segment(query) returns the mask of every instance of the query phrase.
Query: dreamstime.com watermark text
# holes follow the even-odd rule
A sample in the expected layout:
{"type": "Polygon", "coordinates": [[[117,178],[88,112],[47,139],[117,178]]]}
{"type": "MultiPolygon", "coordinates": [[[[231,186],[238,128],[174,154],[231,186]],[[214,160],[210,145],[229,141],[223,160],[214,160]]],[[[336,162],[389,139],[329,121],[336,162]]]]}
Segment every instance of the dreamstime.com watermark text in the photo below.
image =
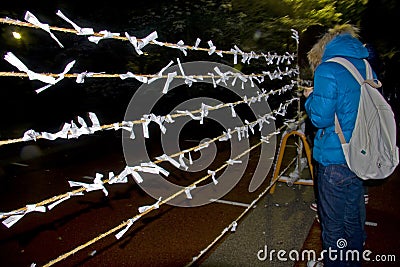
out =
{"type": "Polygon", "coordinates": [[[327,250],[323,250],[319,253],[314,250],[310,250],[306,249],[301,251],[296,250],[292,250],[288,251],[282,249],[278,250],[272,249],[269,250],[267,245],[262,249],[257,252],[257,256],[258,260],[263,261],[284,261],[282,262],[291,261],[295,262],[298,261],[305,261],[314,260],[321,261],[325,258],[328,258],[332,261],[354,261],[377,262],[396,262],[396,255],[392,254],[382,255],[384,254],[375,254],[370,250],[365,250],[361,252],[357,250],[344,250],[347,244],[345,239],[339,239],[337,243],[339,249],[330,248],[327,250]]]}

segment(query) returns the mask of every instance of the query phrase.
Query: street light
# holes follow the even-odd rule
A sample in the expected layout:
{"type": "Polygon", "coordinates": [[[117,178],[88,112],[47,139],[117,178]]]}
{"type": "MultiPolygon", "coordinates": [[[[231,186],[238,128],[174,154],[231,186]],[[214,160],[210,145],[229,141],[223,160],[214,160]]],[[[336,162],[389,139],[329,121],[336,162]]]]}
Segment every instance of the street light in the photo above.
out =
{"type": "Polygon", "coordinates": [[[20,38],[21,40],[21,36],[22,37],[20,33],[13,31],[12,34],[14,38],[19,40],[20,38]]]}

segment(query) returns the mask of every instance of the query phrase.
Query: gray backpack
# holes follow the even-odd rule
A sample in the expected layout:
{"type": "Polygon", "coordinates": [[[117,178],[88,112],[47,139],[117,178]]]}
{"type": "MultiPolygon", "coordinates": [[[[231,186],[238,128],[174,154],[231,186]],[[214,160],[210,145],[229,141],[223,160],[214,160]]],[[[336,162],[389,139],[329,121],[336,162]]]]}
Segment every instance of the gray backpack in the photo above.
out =
{"type": "Polygon", "coordinates": [[[361,86],[360,101],[355,126],[350,141],[347,143],[345,139],[336,114],[335,115],[335,131],[338,135],[342,144],[343,151],[349,168],[359,177],[364,180],[373,179],[383,179],[392,174],[399,162],[399,150],[396,144],[396,124],[393,111],[380,92],[376,89],[382,86],[381,82],[374,80],[371,67],[366,59],[364,59],[366,67],[366,78],[365,80],[354,65],[344,58],[338,57],[327,60],[338,63],[342,65],[351,73],[361,86]]]}

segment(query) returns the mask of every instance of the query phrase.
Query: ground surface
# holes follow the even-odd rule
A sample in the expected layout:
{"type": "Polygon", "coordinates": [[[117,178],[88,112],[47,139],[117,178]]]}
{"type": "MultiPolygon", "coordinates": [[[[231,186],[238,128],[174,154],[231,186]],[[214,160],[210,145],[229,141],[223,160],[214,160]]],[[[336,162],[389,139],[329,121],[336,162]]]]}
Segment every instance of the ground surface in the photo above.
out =
{"type": "MultiPolygon", "coordinates": [[[[313,187],[296,185],[292,187],[280,182],[274,194],[268,194],[260,199],[255,208],[238,221],[236,232],[227,232],[220,239],[216,239],[246,208],[242,206],[216,203],[194,208],[182,208],[164,205],[137,221],[119,241],[111,234],[59,262],[54,266],[186,266],[204,250],[204,254],[192,265],[209,266],[304,266],[306,262],[280,261],[276,258],[258,259],[257,254],[264,256],[260,250],[289,250],[311,249],[320,250],[319,225],[314,220],[315,213],[308,208],[313,199],[313,187]],[[205,250],[214,241],[213,246],[205,250]]],[[[152,204],[156,201],[146,194],[131,179],[128,184],[107,186],[110,195],[106,198],[101,191],[89,192],[82,196],[76,196],[45,213],[29,213],[9,230],[1,224],[0,235],[0,248],[1,266],[30,266],[33,262],[40,266],[110,230],[138,213],[138,207],[152,204]]],[[[62,142],[51,147],[39,146],[13,145],[2,150],[0,201],[2,211],[9,211],[69,191],[68,180],[78,180],[90,183],[88,176],[94,176],[96,172],[106,173],[111,170],[116,172],[126,167],[120,142],[112,132],[105,135],[68,142],[67,149],[59,149],[66,145],[62,142]],[[21,161],[22,152],[29,155],[41,153],[41,157],[30,160],[21,161]]],[[[367,220],[378,223],[375,227],[367,227],[368,238],[366,246],[376,254],[391,254],[399,256],[400,236],[397,226],[400,222],[398,208],[400,183],[398,170],[392,177],[380,184],[370,186],[370,202],[367,207],[367,220]]],[[[252,193],[247,191],[252,166],[236,187],[221,199],[247,204],[255,200],[268,184],[269,180],[258,190],[252,193]]],[[[249,165],[256,164],[257,156],[255,151],[249,165]]],[[[374,262],[366,266],[387,266],[387,263],[378,265],[374,262]]],[[[179,179],[190,179],[184,176],[179,179]]]]}

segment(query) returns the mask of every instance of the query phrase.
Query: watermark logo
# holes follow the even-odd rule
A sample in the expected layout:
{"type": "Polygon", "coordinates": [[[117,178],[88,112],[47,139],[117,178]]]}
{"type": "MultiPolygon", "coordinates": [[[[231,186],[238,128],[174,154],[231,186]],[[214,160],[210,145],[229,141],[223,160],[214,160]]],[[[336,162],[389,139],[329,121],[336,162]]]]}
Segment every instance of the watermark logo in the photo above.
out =
{"type": "Polygon", "coordinates": [[[263,261],[292,261],[294,262],[299,261],[321,261],[321,263],[324,259],[328,259],[331,261],[340,261],[345,262],[354,261],[377,262],[383,263],[384,262],[396,262],[396,255],[392,254],[374,254],[372,251],[367,249],[362,251],[348,249],[344,249],[348,246],[347,240],[343,238],[339,238],[336,243],[338,250],[330,247],[320,252],[310,249],[305,249],[301,251],[295,250],[291,250],[289,251],[281,249],[280,250],[272,249],[269,250],[267,245],[262,249],[257,252],[257,256],[258,260],[263,261]]]}
{"type": "Polygon", "coordinates": [[[346,239],[341,238],[337,240],[336,244],[339,249],[341,249],[347,247],[347,243],[346,239]]]}
{"type": "MultiPolygon", "coordinates": [[[[195,90],[196,83],[208,83],[208,86],[214,86],[218,79],[218,86],[230,94],[235,96],[237,101],[262,94],[261,90],[251,81],[244,82],[240,79],[239,72],[229,66],[215,62],[197,61],[171,66],[165,69],[164,73],[180,74],[188,79],[177,78],[171,79],[158,79],[150,83],[145,83],[139,87],[131,99],[126,111],[124,121],[130,121],[137,120],[145,114],[151,114],[154,107],[161,102],[163,98],[172,93],[177,96],[187,94],[188,90],[195,90]],[[210,76],[210,72],[215,74],[215,79],[207,78],[193,80],[194,75],[210,76]],[[233,74],[229,80],[214,73],[215,69],[223,74],[228,73],[233,74]],[[168,94],[162,94],[167,82],[168,84],[168,94]],[[191,88],[186,85],[192,83],[191,88]]],[[[244,174],[249,162],[249,153],[240,157],[241,163],[229,165],[216,175],[218,182],[216,186],[210,178],[209,184],[203,184],[190,191],[192,199],[188,199],[184,193],[166,202],[171,205],[183,207],[193,207],[208,204],[213,199],[218,199],[227,194],[239,181],[244,174]]],[[[145,131],[135,125],[134,131],[135,139],[130,138],[132,133],[123,130],[123,147],[125,160],[128,166],[134,166],[140,163],[152,161],[146,147],[145,131]]],[[[162,175],[142,173],[143,182],[138,185],[148,194],[157,200],[161,197],[165,199],[186,188],[167,179],[162,175]]],[[[272,165],[276,146],[276,136],[272,135],[268,143],[262,143],[258,163],[254,171],[249,187],[250,192],[256,190],[265,180],[272,165]]],[[[186,124],[194,118],[193,116],[183,116],[175,119],[173,123],[164,123],[165,133],[161,135],[162,154],[171,155],[181,151],[180,136],[186,124]]],[[[210,111],[205,118],[218,123],[226,133],[236,128],[245,126],[250,121],[245,121],[238,116],[234,116],[234,106],[210,111]]],[[[208,147],[197,151],[201,155],[194,160],[192,165],[187,164],[186,168],[179,166],[180,170],[186,172],[189,178],[192,172],[213,171],[210,166],[218,157],[217,146],[213,143],[209,143],[208,147]]],[[[218,99],[211,97],[194,97],[177,104],[168,114],[174,114],[178,111],[191,111],[200,109],[204,105],[215,107],[224,103],[218,99]]],[[[239,138],[236,132],[229,140],[220,142],[230,142],[230,160],[236,157],[250,148],[249,138],[243,137],[239,138]]],[[[248,106],[255,120],[272,111],[266,101],[258,101],[248,106]]],[[[267,136],[276,131],[274,121],[264,123],[260,131],[261,136],[267,136]]],[[[180,160],[188,161],[188,154],[184,154],[180,160]]],[[[202,143],[207,142],[208,138],[199,142],[202,143]]]]}

